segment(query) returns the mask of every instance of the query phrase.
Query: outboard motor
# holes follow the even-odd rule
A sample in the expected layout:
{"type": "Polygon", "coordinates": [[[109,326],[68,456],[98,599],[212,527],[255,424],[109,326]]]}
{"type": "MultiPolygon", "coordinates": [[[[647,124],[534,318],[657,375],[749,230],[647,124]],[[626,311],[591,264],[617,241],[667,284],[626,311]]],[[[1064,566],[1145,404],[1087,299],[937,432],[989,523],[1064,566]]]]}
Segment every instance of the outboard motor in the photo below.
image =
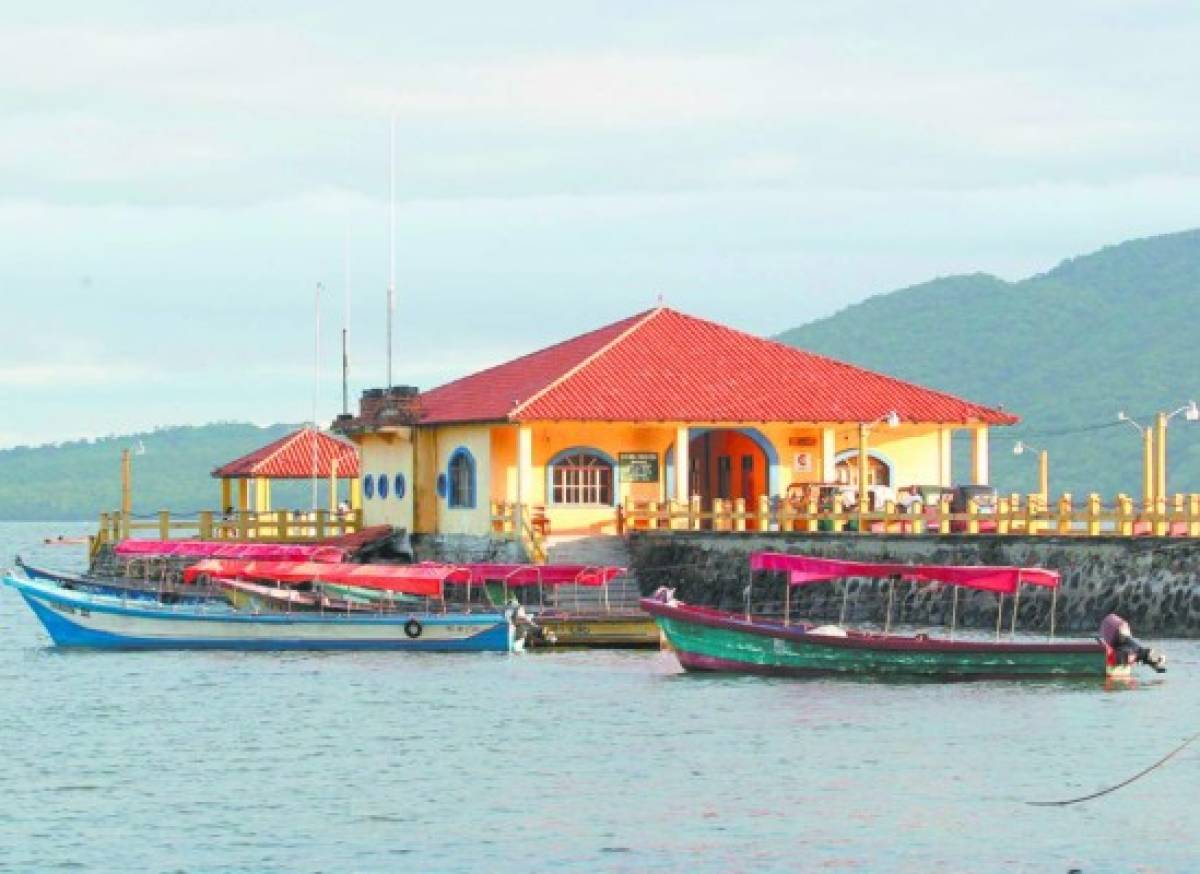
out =
{"type": "Polygon", "coordinates": [[[1130,627],[1127,621],[1115,613],[1110,613],[1101,623],[1098,638],[1112,650],[1117,665],[1131,665],[1137,663],[1144,664],[1159,673],[1166,673],[1166,655],[1156,650],[1145,646],[1132,636],[1130,627]]]}

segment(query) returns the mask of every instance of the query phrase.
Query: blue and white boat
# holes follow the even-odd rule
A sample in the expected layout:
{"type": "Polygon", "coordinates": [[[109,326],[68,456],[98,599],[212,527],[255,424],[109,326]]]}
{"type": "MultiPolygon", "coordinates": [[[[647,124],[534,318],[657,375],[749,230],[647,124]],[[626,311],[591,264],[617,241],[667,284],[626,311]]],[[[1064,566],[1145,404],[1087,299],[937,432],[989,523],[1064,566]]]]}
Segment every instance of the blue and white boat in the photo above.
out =
{"type": "Polygon", "coordinates": [[[167,604],[220,604],[227,603],[225,596],[218,590],[211,587],[171,585],[136,579],[102,578],[48,569],[29,564],[18,555],[15,560],[16,569],[27,579],[51,584],[64,589],[117,597],[127,600],[137,600],[167,604]]]}
{"type": "Polygon", "coordinates": [[[23,579],[10,575],[3,581],[23,597],[57,646],[112,649],[341,650],[485,651],[510,652],[522,647],[524,635],[506,613],[243,613],[208,605],[167,605],[66,589],[46,581],[23,579]]]}

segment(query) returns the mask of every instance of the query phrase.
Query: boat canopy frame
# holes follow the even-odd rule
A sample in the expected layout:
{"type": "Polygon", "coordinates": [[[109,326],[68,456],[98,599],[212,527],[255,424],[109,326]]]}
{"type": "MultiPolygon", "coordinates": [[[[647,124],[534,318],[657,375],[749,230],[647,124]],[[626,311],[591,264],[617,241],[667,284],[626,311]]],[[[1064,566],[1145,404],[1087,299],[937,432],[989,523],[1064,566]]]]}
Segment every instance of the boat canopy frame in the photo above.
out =
{"type": "MultiPolygon", "coordinates": [[[[922,565],[889,562],[866,562],[771,552],[757,552],[750,555],[750,569],[754,570],[787,573],[788,580],[785,590],[784,625],[790,625],[790,594],[793,587],[851,577],[889,580],[889,593],[884,632],[889,630],[896,581],[937,583],[951,586],[953,591],[950,634],[953,639],[957,616],[958,590],[962,588],[995,593],[998,597],[996,636],[1000,637],[1005,595],[1011,595],[1014,600],[1010,633],[1014,636],[1022,584],[1051,589],[1050,638],[1054,638],[1057,593],[1062,581],[1060,572],[1043,568],[1010,566],[922,565]]],[[[839,624],[845,625],[848,589],[843,586],[843,598],[839,624]]],[[[750,613],[750,585],[746,590],[746,614],[750,613]]]]}

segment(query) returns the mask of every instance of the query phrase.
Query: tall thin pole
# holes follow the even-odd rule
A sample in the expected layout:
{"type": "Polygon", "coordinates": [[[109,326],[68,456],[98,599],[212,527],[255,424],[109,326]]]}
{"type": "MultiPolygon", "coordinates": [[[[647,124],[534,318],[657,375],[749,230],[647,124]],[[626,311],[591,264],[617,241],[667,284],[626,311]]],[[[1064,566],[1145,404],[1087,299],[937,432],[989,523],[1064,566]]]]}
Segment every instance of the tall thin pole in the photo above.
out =
{"type": "Polygon", "coordinates": [[[348,352],[350,325],[351,301],[351,275],[349,245],[349,232],[348,227],[345,232],[344,243],[344,310],[342,336],[342,409],[343,415],[349,415],[349,394],[348,390],[349,362],[348,352]]]}
{"type": "Polygon", "coordinates": [[[1154,476],[1154,435],[1153,430],[1149,425],[1143,429],[1143,504],[1146,512],[1152,512],[1154,508],[1155,487],[1154,476]]]}
{"type": "Polygon", "coordinates": [[[394,115],[390,121],[389,156],[389,278],[387,296],[387,386],[390,391],[393,385],[393,317],[395,306],[395,120],[394,115]]]}
{"type": "Polygon", "coordinates": [[[1156,510],[1158,501],[1165,501],[1167,497],[1167,429],[1168,417],[1166,413],[1161,412],[1156,416],[1155,453],[1156,453],[1154,498],[1156,502],[1156,510]]]}
{"type": "Polygon", "coordinates": [[[318,433],[319,379],[320,349],[320,316],[321,294],[323,287],[322,283],[318,282],[315,287],[314,304],[314,369],[312,407],[311,476],[311,505],[314,512],[318,507],[318,446],[317,437],[318,433]]]}

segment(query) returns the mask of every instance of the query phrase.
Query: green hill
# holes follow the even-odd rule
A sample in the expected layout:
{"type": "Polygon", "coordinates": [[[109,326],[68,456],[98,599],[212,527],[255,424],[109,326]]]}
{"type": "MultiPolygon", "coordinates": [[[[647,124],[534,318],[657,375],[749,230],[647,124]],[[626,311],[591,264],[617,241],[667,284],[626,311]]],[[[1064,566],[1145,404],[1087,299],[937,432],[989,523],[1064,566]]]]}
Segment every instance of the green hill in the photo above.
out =
{"type": "MultiPolygon", "coordinates": [[[[1145,424],[1157,410],[1172,411],[1200,394],[1200,346],[1196,337],[1200,308],[1200,229],[1123,243],[1065,261],[1047,273],[1012,283],[984,274],[948,277],[873,297],[832,316],[783,333],[779,340],[1013,411],[1023,418],[1021,425],[992,432],[993,480],[1002,490],[1035,491],[1037,461],[1031,456],[1012,456],[1011,447],[1018,438],[1050,452],[1052,491],[1081,495],[1097,490],[1107,498],[1119,491],[1141,496],[1141,445],[1138,433],[1115,418],[1122,408],[1145,424]]],[[[1200,491],[1200,424],[1187,423],[1181,415],[1172,421],[1169,434],[1168,491],[1200,491]]],[[[970,469],[956,459],[956,474],[970,469]]]]}
{"type": "MultiPolygon", "coordinates": [[[[149,514],[165,508],[181,513],[220,508],[219,484],[209,476],[213,468],[277,439],[298,426],[281,424],[264,427],[240,423],[220,423],[201,426],[166,427],[151,432],[33,447],[21,447],[0,451],[0,520],[26,520],[90,519],[104,509],[120,508],[120,457],[122,449],[145,447],[133,460],[134,514],[149,514]]],[[[300,500],[300,489],[293,500],[285,487],[276,490],[277,503],[300,500]]]]}

